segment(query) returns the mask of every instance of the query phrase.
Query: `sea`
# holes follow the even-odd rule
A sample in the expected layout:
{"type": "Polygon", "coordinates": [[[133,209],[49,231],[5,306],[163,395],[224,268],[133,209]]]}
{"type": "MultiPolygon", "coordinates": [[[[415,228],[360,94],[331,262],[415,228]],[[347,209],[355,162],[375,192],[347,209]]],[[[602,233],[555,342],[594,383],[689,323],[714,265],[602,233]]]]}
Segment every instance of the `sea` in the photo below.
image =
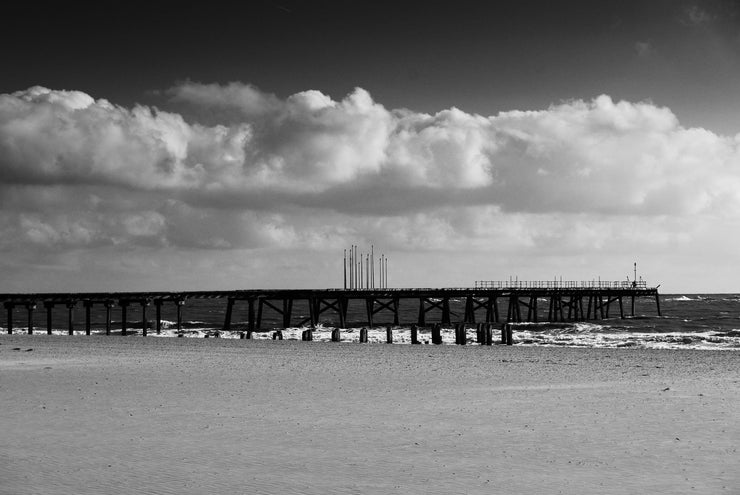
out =
{"type": "MultiPolygon", "coordinates": [[[[513,345],[524,346],[594,347],[613,348],[628,347],[666,349],[740,350],[740,294],[669,294],[659,296],[661,313],[659,317],[654,298],[637,299],[634,316],[620,317],[618,305],[613,304],[609,318],[588,321],[521,323],[513,324],[513,345]]],[[[230,330],[223,330],[226,307],[226,299],[189,299],[183,307],[181,331],[177,330],[175,305],[170,303],[163,304],[161,330],[157,335],[153,306],[148,307],[143,318],[140,305],[129,305],[127,316],[127,338],[142,337],[145,323],[150,337],[221,338],[242,339],[247,329],[247,303],[237,301],[234,308],[230,330]]],[[[389,312],[379,312],[374,317],[374,328],[367,327],[364,301],[350,301],[346,328],[340,328],[341,342],[359,342],[360,328],[368,328],[368,343],[387,343],[387,327],[391,326],[393,344],[411,344],[411,327],[418,319],[418,301],[402,299],[399,309],[400,325],[393,325],[393,315],[389,312]]],[[[282,315],[264,307],[261,331],[251,334],[253,339],[274,339],[279,329],[283,339],[301,340],[302,332],[308,329],[308,306],[297,300],[293,308],[291,327],[282,329],[282,315]]],[[[455,321],[462,321],[465,299],[451,299],[450,304],[452,325],[442,325],[443,345],[455,345],[455,321]]],[[[324,312],[313,332],[313,341],[331,341],[331,334],[339,325],[336,313],[324,312]]],[[[68,310],[63,306],[56,306],[52,315],[52,334],[69,335],[68,310]]],[[[91,334],[105,334],[105,309],[94,305],[91,316],[91,334]]],[[[28,333],[28,319],[25,308],[14,309],[13,334],[28,333]]],[[[46,313],[42,307],[34,312],[31,326],[33,334],[47,334],[46,313]]],[[[73,312],[73,334],[85,336],[85,311],[80,307],[73,312]]],[[[113,308],[112,335],[121,335],[121,314],[119,308],[113,308]]],[[[468,323],[467,344],[477,345],[476,325],[468,323]]],[[[422,344],[431,344],[431,329],[419,328],[419,339],[422,344]]],[[[502,323],[493,323],[494,343],[498,344],[502,323]]],[[[427,322],[439,321],[439,315],[432,310],[427,315],[427,322]]],[[[7,322],[5,315],[0,321],[0,332],[7,335],[7,322]]],[[[625,302],[625,314],[630,315],[629,297],[625,302]]],[[[547,309],[548,300],[542,299],[539,306],[547,309]]],[[[498,304],[505,315],[506,309],[504,300],[498,304]]],[[[541,309],[539,319],[545,319],[541,309]]]]}

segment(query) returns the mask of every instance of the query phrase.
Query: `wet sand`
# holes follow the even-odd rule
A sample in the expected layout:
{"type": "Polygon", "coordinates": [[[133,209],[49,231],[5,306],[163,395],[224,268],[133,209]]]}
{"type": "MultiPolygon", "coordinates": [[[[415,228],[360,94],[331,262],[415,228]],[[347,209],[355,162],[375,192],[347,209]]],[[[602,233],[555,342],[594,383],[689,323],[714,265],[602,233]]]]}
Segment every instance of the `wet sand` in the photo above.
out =
{"type": "Polygon", "coordinates": [[[739,493],[740,484],[740,354],[734,352],[516,347],[445,346],[123,337],[13,336],[0,336],[0,495],[50,494],[355,493],[491,493],[528,494],[739,493]]]}

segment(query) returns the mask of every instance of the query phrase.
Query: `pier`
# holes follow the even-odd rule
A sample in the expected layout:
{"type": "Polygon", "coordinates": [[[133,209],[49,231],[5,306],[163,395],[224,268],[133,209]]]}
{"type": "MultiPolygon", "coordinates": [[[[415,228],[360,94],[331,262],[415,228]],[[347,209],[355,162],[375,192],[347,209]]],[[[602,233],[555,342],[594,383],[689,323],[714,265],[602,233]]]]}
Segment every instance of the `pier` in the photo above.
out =
{"type": "Polygon", "coordinates": [[[658,287],[647,287],[644,282],[616,282],[526,281],[506,282],[486,281],[467,288],[386,288],[250,290],[218,291],[85,293],[0,294],[0,299],[6,311],[6,331],[11,334],[14,328],[26,327],[29,334],[34,333],[34,312],[42,307],[46,314],[46,333],[52,334],[52,311],[66,311],[68,335],[74,335],[74,310],[85,310],[85,334],[91,334],[91,307],[96,306],[105,308],[105,334],[111,334],[112,311],[120,312],[121,335],[129,334],[128,312],[131,307],[140,309],[142,335],[146,336],[149,331],[162,332],[162,307],[168,305],[176,311],[176,329],[181,334],[184,308],[188,300],[217,299],[224,301],[223,331],[232,331],[232,316],[236,306],[247,310],[246,328],[240,328],[248,337],[253,332],[265,332],[276,329],[274,325],[269,328],[263,327],[263,313],[268,311],[278,315],[282,328],[318,325],[322,316],[332,316],[342,329],[348,326],[411,325],[434,328],[439,325],[463,325],[456,332],[465,332],[465,325],[478,325],[479,339],[485,340],[485,325],[500,324],[504,336],[513,323],[584,321],[635,316],[636,299],[646,299],[654,303],[657,316],[661,316],[658,287]],[[417,304],[416,317],[411,321],[401,321],[400,304],[417,304]],[[349,304],[363,308],[364,322],[348,322],[349,304]],[[308,308],[308,316],[296,317],[293,309],[297,302],[308,308]],[[462,304],[465,311],[452,314],[450,301],[462,304]],[[147,318],[149,309],[153,309],[153,329],[147,318]]]}

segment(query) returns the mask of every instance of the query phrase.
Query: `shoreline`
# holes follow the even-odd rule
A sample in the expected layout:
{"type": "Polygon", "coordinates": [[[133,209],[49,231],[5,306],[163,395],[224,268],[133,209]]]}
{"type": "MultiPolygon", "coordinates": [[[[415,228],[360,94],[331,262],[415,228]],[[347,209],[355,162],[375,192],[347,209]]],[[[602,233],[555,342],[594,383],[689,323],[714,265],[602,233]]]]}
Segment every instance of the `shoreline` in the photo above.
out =
{"type": "Polygon", "coordinates": [[[3,399],[0,493],[236,493],[558,493],[732,493],[740,483],[736,467],[740,382],[734,353],[718,351],[501,346],[425,346],[224,339],[145,339],[4,335],[0,339],[0,387],[3,399]]]}

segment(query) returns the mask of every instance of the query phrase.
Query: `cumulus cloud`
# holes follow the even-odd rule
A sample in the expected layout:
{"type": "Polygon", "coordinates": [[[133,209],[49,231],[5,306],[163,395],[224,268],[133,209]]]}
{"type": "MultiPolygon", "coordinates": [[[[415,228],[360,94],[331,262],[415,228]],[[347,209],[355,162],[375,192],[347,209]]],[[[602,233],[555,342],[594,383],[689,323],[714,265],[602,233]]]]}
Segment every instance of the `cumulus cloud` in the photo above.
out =
{"type": "MultiPolygon", "coordinates": [[[[716,218],[740,216],[740,136],[721,136],[700,128],[683,128],[670,109],[647,102],[615,101],[608,96],[563,102],[539,111],[510,111],[491,116],[473,115],[454,108],[432,114],[386,108],[360,87],[338,101],[318,91],[305,91],[282,99],[245,84],[216,85],[186,82],[168,91],[171,107],[166,110],[139,105],[128,109],[80,92],[34,88],[0,96],[0,248],[15,249],[24,243],[55,249],[107,246],[230,250],[276,246],[330,247],[364,235],[384,240],[388,245],[426,249],[463,245],[481,248],[492,242],[516,250],[572,246],[573,237],[594,247],[605,230],[614,238],[621,236],[618,218],[680,218],[691,214],[716,218]],[[558,233],[566,222],[583,225],[568,239],[558,233]]],[[[675,242],[673,229],[661,238],[675,242]]]]}

